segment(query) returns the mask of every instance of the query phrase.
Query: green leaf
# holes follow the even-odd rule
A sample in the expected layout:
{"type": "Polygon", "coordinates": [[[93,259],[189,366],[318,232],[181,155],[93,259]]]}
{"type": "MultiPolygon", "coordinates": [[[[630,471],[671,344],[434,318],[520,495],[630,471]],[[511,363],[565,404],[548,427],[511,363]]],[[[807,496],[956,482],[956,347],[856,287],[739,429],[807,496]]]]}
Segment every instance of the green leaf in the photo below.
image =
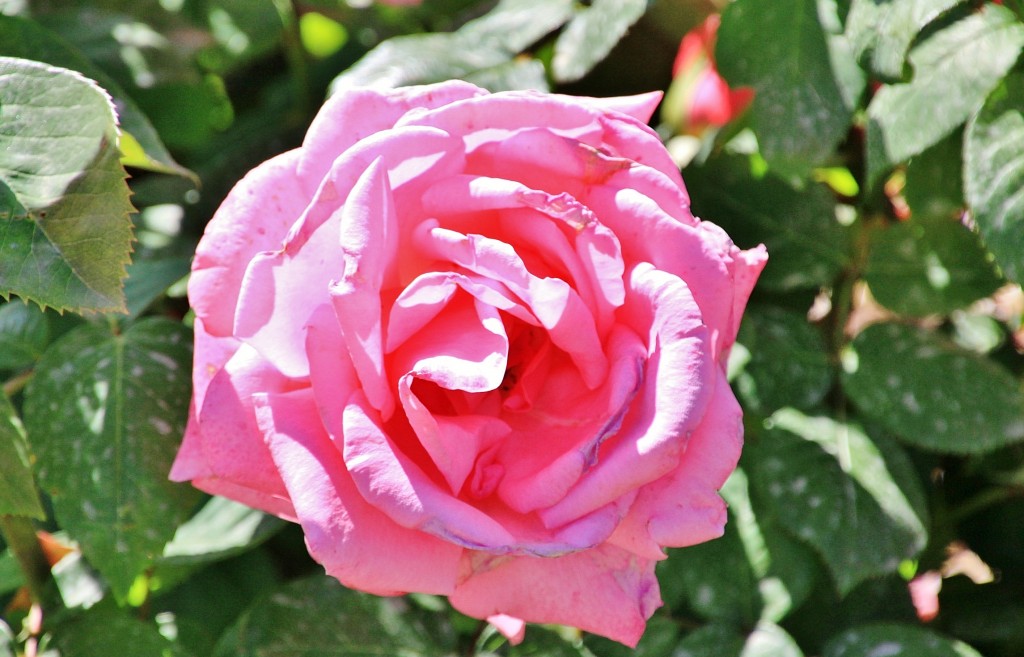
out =
{"type": "Polygon", "coordinates": [[[870,625],[846,630],[828,641],[823,652],[823,657],[875,657],[882,655],[889,657],[981,657],[980,653],[962,642],[944,637],[929,630],[919,627],[892,623],[870,625]]]}
{"type": "Polygon", "coordinates": [[[779,626],[768,622],[760,622],[749,635],[743,636],[730,626],[715,624],[705,626],[689,635],[677,645],[671,657],[803,657],[804,654],[791,636],[779,626]]]}
{"type": "Polygon", "coordinates": [[[816,418],[805,416],[792,409],[784,409],[774,414],[766,424],[770,429],[748,445],[750,478],[760,504],[771,512],[781,525],[816,549],[827,562],[841,594],[845,595],[866,579],[892,572],[903,559],[914,557],[927,543],[926,516],[923,497],[916,474],[907,458],[895,444],[870,437],[857,426],[822,417],[816,418]]]}
{"type": "Polygon", "coordinates": [[[176,163],[167,150],[153,126],[134,102],[115,81],[59,36],[28,19],[0,15],[0,56],[14,57],[33,60],[77,71],[96,81],[111,95],[119,117],[122,131],[123,147],[131,152],[125,154],[124,164],[149,170],[186,176],[197,182],[195,174],[176,163]],[[128,147],[138,145],[137,149],[128,147]]]}
{"type": "Polygon", "coordinates": [[[728,504],[729,516],[724,535],[719,539],[671,552],[671,558],[658,564],[658,577],[666,604],[673,609],[682,604],[708,620],[738,626],[751,626],[759,620],[777,622],[802,603],[809,594],[816,578],[817,560],[809,548],[786,535],[772,519],[756,515],[749,496],[747,476],[742,469],[736,469],[720,492],[728,504]]]}
{"type": "Polygon", "coordinates": [[[170,287],[189,273],[191,259],[186,257],[165,257],[167,258],[138,259],[127,268],[128,277],[125,283],[125,294],[130,318],[136,318],[170,287]]]}
{"type": "Polygon", "coordinates": [[[985,99],[1016,61],[1024,43],[1024,27],[1011,11],[992,3],[986,3],[981,10],[935,33],[912,49],[909,58],[915,74],[909,83],[885,86],[877,92],[868,108],[867,145],[867,165],[869,186],[892,166],[920,153],[949,134],[981,107],[985,99]]]}
{"type": "Polygon", "coordinates": [[[190,395],[191,348],[187,329],[165,319],[149,319],[137,322],[120,335],[90,323],[67,334],[46,352],[25,392],[24,423],[37,458],[40,484],[53,500],[57,520],[82,547],[83,553],[108,581],[116,597],[124,599],[136,576],[152,564],[199,498],[194,488],[171,483],[166,479],[184,427],[190,395]]]}
{"type": "Polygon", "coordinates": [[[134,657],[186,657],[187,653],[177,645],[160,634],[157,625],[133,618],[127,610],[97,608],[72,617],[69,621],[61,623],[53,628],[53,641],[61,657],[106,657],[117,654],[130,654],[134,657]]]}
{"type": "Polygon", "coordinates": [[[932,451],[961,454],[982,453],[1024,440],[1024,398],[1015,379],[992,360],[960,348],[932,332],[897,324],[877,324],[869,327],[856,337],[844,359],[843,383],[846,393],[863,414],[877,420],[908,443],[932,451]]]}
{"type": "Polygon", "coordinates": [[[906,0],[899,2],[880,2],[876,0],[853,0],[846,23],[846,33],[853,46],[857,59],[883,81],[897,81],[906,78],[906,54],[920,30],[944,12],[964,1],[962,0],[906,0]]]}
{"type": "Polygon", "coordinates": [[[6,254],[0,261],[0,295],[13,294],[60,310],[125,312],[122,282],[131,249],[131,224],[127,214],[132,211],[124,170],[118,161],[116,117],[108,96],[98,86],[74,72],[24,60],[0,57],[0,177],[30,216],[0,222],[0,241],[6,254]]]}
{"type": "Polygon", "coordinates": [[[10,302],[0,306],[0,369],[18,370],[31,366],[42,354],[50,340],[50,328],[45,314],[38,309],[25,303],[10,302]]]}
{"type": "Polygon", "coordinates": [[[969,204],[982,236],[1008,278],[1019,282],[1024,280],[1024,177],[1024,73],[1017,71],[1006,79],[1005,84],[990,96],[979,114],[968,123],[964,145],[964,185],[969,204]]]}
{"type": "MultiPolygon", "coordinates": [[[[423,84],[473,76],[484,76],[488,70],[505,67],[524,50],[568,21],[573,15],[573,0],[502,0],[491,12],[464,25],[454,32],[399,36],[384,41],[331,83],[332,94],[341,88],[360,86],[387,88],[413,84],[423,84]]],[[[495,91],[513,88],[523,80],[521,74],[513,76],[493,76],[490,81],[495,91]]],[[[537,81],[533,75],[526,78],[531,84],[537,81]]]]}
{"type": "Polygon", "coordinates": [[[454,646],[446,642],[442,645],[430,641],[437,632],[423,623],[436,622],[438,614],[417,615],[409,601],[399,598],[382,598],[356,592],[344,587],[335,580],[324,575],[289,583],[257,601],[241,618],[218,646],[216,657],[259,657],[263,655],[287,655],[291,657],[317,657],[323,654],[324,646],[330,646],[331,655],[339,657],[361,657],[369,655],[393,655],[403,657],[434,657],[451,651],[454,646]]]}
{"type": "Polygon", "coordinates": [[[160,563],[173,564],[188,564],[207,563],[232,556],[261,543],[287,524],[285,521],[239,503],[220,497],[213,497],[189,520],[178,528],[172,540],[165,547],[160,563]]]}
{"type": "MultiPolygon", "coordinates": [[[[584,649],[575,649],[573,645],[562,639],[561,644],[550,641],[548,646],[538,646],[539,650],[531,651],[535,643],[535,635],[545,628],[529,627],[523,645],[518,647],[511,654],[515,657],[534,655],[538,657],[668,657],[675,654],[674,649],[678,642],[679,626],[674,620],[666,616],[656,615],[648,620],[643,634],[635,648],[630,648],[622,644],[594,634],[584,633],[583,640],[584,649]]],[[[545,636],[552,636],[553,632],[546,632],[545,636]]]]}
{"type": "Polygon", "coordinates": [[[9,549],[0,552],[0,596],[5,596],[15,591],[19,588],[24,585],[24,575],[17,560],[9,549]]]}
{"type": "Polygon", "coordinates": [[[738,393],[751,409],[766,414],[787,405],[802,409],[809,408],[821,401],[832,385],[833,371],[821,332],[809,323],[805,313],[799,313],[772,306],[756,306],[747,309],[738,340],[750,353],[750,359],[736,381],[738,393]]]}
{"type": "Polygon", "coordinates": [[[552,68],[553,78],[560,83],[573,82],[583,77],[595,66],[607,56],[632,25],[645,14],[648,4],[647,0],[595,0],[590,5],[579,10],[555,41],[552,68]]]}
{"type": "Polygon", "coordinates": [[[877,301],[897,313],[916,316],[950,313],[994,292],[1002,283],[976,235],[955,218],[934,218],[914,215],[910,220],[874,233],[864,277],[877,301]]]}
{"type": "Polygon", "coordinates": [[[849,230],[836,220],[834,202],[828,190],[822,185],[812,185],[798,191],[773,174],[754,179],[744,158],[731,157],[711,159],[705,167],[695,167],[686,169],[686,182],[692,198],[693,210],[700,217],[722,226],[738,244],[748,248],[763,242],[772,256],[759,281],[759,287],[772,290],[814,289],[831,284],[848,260],[849,230]]]}
{"type": "Polygon", "coordinates": [[[841,83],[833,64],[830,40],[843,38],[828,33],[819,18],[818,3],[814,0],[737,0],[727,6],[722,16],[716,52],[719,69],[732,86],[752,86],[756,93],[749,114],[763,155],[770,165],[784,173],[804,172],[828,159],[847,131],[852,113],[848,97],[853,95],[841,83]]]}
{"type": "Polygon", "coordinates": [[[45,519],[45,514],[40,504],[30,466],[23,429],[14,409],[5,395],[0,394],[0,515],[18,515],[41,519],[45,519]]]}

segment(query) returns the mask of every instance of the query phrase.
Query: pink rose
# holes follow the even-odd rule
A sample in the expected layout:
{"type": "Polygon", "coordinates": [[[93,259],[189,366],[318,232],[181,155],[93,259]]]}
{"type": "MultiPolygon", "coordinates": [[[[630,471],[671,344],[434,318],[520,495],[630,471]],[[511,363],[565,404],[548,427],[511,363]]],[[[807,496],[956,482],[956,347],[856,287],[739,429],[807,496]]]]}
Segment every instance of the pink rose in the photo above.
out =
{"type": "Polygon", "coordinates": [[[633,645],[661,599],[653,568],[668,546],[692,545],[721,535],[726,511],[717,491],[736,464],[742,442],[740,409],[725,379],[724,364],[745,304],[766,257],[762,247],[742,252],[719,227],[693,218],[679,172],[647,122],[659,95],[600,100],[521,92],[490,94],[467,83],[450,83],[389,91],[349,89],[328,100],[300,146],[257,167],[235,187],[209,225],[196,255],[188,293],[196,314],[194,394],[190,423],[171,477],[301,523],[311,555],[346,586],[383,595],[417,592],[446,595],[457,609],[515,635],[526,621],[573,625],[633,645]]]}
{"type": "Polygon", "coordinates": [[[703,23],[686,34],[681,41],[673,69],[673,81],[667,96],[663,117],[680,132],[698,134],[710,126],[721,127],[743,112],[753,99],[754,93],[749,87],[730,89],[726,81],[718,74],[714,57],[715,40],[721,17],[717,14],[711,14],[703,23]]]}

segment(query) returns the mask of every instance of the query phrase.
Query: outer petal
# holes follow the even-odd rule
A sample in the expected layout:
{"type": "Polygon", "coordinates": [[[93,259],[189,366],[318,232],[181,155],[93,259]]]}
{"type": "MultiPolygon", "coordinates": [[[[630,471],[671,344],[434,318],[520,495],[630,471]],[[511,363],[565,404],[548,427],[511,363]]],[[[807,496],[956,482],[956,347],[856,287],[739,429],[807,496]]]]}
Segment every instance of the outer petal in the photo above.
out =
{"type": "Polygon", "coordinates": [[[339,236],[340,248],[336,247],[344,268],[341,277],[331,285],[330,295],[348,351],[370,403],[387,418],[394,409],[394,397],[387,384],[384,360],[384,340],[382,326],[381,292],[387,268],[391,267],[396,255],[398,226],[390,187],[381,160],[376,160],[357,182],[341,212],[339,236]]]}
{"type": "Polygon", "coordinates": [[[189,285],[189,300],[198,317],[203,319],[210,335],[231,336],[239,290],[248,263],[258,252],[278,249],[291,226],[301,214],[311,196],[303,192],[295,170],[301,153],[294,149],[265,162],[248,173],[231,191],[207,226],[204,236],[197,249],[189,285]]]}
{"type": "Polygon", "coordinates": [[[675,468],[691,434],[699,426],[712,394],[706,382],[715,370],[709,354],[707,332],[693,298],[682,280],[641,263],[632,270],[622,317],[638,333],[648,331],[647,345],[650,352],[644,375],[644,383],[618,433],[600,453],[598,462],[564,498],[551,507],[539,512],[546,525],[554,527],[591,511],[670,472],[675,468]]]}
{"type": "Polygon", "coordinates": [[[532,557],[490,558],[480,555],[466,554],[465,566],[470,571],[449,598],[455,608],[471,616],[482,617],[505,614],[530,622],[557,623],[571,625],[635,647],[645,628],[645,622],[662,603],[652,561],[640,558],[616,547],[605,544],[592,549],[556,558],[541,559],[532,557]]]}
{"type": "Polygon", "coordinates": [[[301,161],[298,168],[300,181],[307,186],[306,193],[311,195],[320,179],[325,176],[336,158],[362,139],[392,127],[404,115],[413,110],[438,108],[455,101],[486,94],[484,90],[466,82],[450,81],[440,84],[383,90],[364,88],[343,89],[328,99],[312,122],[303,143],[301,161]],[[314,187],[308,188],[311,181],[314,187]]]}
{"type": "Polygon", "coordinates": [[[448,595],[453,588],[462,551],[459,547],[419,532],[401,527],[364,501],[350,478],[340,454],[317,420],[318,414],[312,392],[307,389],[279,395],[271,394],[257,396],[257,417],[274,460],[288,488],[311,555],[323,565],[329,574],[348,586],[379,594],[395,594],[414,591],[448,595]]]}
{"type": "Polygon", "coordinates": [[[729,386],[722,371],[718,370],[712,400],[702,422],[691,438],[676,470],[641,489],[633,505],[609,541],[646,558],[663,559],[662,548],[694,545],[721,536],[726,522],[726,505],[717,492],[734,469],[740,455],[743,434],[742,411],[729,386]]]}

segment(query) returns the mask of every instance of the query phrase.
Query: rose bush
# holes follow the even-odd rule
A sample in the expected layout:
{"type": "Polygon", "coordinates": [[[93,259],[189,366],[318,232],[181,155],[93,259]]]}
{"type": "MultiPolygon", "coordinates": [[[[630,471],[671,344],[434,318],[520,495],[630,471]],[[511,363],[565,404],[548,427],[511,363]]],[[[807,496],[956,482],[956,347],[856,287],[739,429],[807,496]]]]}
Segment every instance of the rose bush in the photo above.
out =
{"type": "Polygon", "coordinates": [[[522,629],[522,620],[569,624],[634,645],[661,599],[653,568],[667,547],[695,544],[721,535],[726,512],[717,491],[736,464],[742,443],[741,411],[725,379],[725,364],[746,300],[766,259],[763,248],[740,251],[720,228],[693,218],[678,170],[646,122],[660,100],[656,94],[618,99],[584,99],[524,92],[490,94],[463,82],[387,91],[350,88],[327,101],[300,147],[258,166],[235,187],[212,220],[196,254],[188,293],[196,314],[194,396],[189,426],[171,477],[301,523],[311,555],[346,586],[385,595],[416,591],[444,595],[463,613],[491,620],[509,636],[522,629]]]}

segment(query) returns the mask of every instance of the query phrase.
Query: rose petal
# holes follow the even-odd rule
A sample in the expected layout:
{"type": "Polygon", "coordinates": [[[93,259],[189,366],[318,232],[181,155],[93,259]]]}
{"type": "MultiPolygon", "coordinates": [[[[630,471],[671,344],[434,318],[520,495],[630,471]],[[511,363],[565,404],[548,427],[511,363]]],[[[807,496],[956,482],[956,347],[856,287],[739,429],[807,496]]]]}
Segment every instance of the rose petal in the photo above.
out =
{"type": "Polygon", "coordinates": [[[712,392],[706,384],[715,369],[708,353],[709,339],[700,313],[686,283],[643,262],[630,271],[626,299],[621,318],[637,332],[650,331],[646,341],[649,351],[642,388],[634,400],[618,434],[601,450],[597,464],[560,501],[539,513],[547,526],[555,527],[587,513],[666,474],[675,468],[692,432],[699,426],[712,392]]]}
{"type": "Polygon", "coordinates": [[[344,266],[343,275],[330,286],[330,295],[348,352],[368,400],[386,418],[393,412],[394,398],[387,385],[383,349],[381,294],[386,272],[396,256],[398,226],[389,184],[381,162],[377,160],[366,171],[354,188],[341,212],[340,229],[340,253],[344,266]]]}
{"type": "Polygon", "coordinates": [[[211,335],[231,336],[236,306],[247,264],[258,252],[278,249],[287,232],[311,198],[302,191],[295,170],[301,154],[294,149],[265,162],[248,173],[231,191],[206,227],[205,233],[197,248],[188,287],[190,304],[211,335]]]}
{"type": "Polygon", "coordinates": [[[349,195],[357,183],[374,162],[380,160],[385,168],[399,216],[421,218],[417,208],[422,189],[434,181],[460,172],[464,166],[464,150],[462,140],[435,128],[414,126],[384,131],[367,137],[338,157],[320,182],[313,201],[291,229],[285,239],[286,247],[294,251],[301,249],[322,224],[332,219],[340,207],[346,203],[349,195]]]}
{"type": "Polygon", "coordinates": [[[483,618],[503,613],[526,621],[571,625],[635,647],[645,628],[645,622],[662,603],[652,561],[639,558],[613,546],[603,545],[589,550],[555,558],[510,557],[505,558],[466,553],[463,566],[469,571],[450,597],[453,607],[469,615],[483,618]]]}
{"type": "Polygon", "coordinates": [[[608,364],[601,348],[594,319],[577,293],[562,280],[550,278],[540,278],[531,274],[514,250],[506,243],[475,234],[465,235],[439,226],[437,220],[428,220],[416,229],[415,242],[422,252],[464,268],[479,275],[500,281],[522,300],[549,334],[551,341],[573,358],[588,388],[595,388],[606,375],[608,364]]]}
{"type": "Polygon", "coordinates": [[[663,547],[686,547],[722,536],[726,520],[726,505],[717,492],[734,469],[739,458],[743,439],[742,411],[726,380],[724,372],[718,370],[712,398],[700,425],[693,433],[680,460],[679,467],[660,479],[641,488],[636,500],[609,542],[647,558],[656,559],[664,558],[663,547]]]}
{"type": "Polygon", "coordinates": [[[509,640],[509,643],[513,645],[519,645],[525,637],[525,621],[503,614],[496,614],[487,618],[487,621],[509,640]]]}
{"type": "Polygon", "coordinates": [[[648,123],[662,100],[663,92],[655,91],[636,95],[600,98],[586,97],[574,97],[580,102],[603,111],[614,111],[626,114],[644,123],[648,123]]]}
{"type": "Polygon", "coordinates": [[[317,182],[326,175],[333,161],[361,140],[393,127],[399,119],[414,109],[442,107],[454,101],[487,94],[484,90],[471,84],[459,81],[449,81],[437,85],[404,87],[399,89],[375,89],[353,88],[341,90],[326,101],[310,125],[303,143],[301,160],[298,167],[300,181],[308,185],[309,181],[317,182]]]}
{"type": "Polygon", "coordinates": [[[453,590],[462,549],[420,532],[403,528],[363,501],[348,474],[341,456],[319,423],[312,391],[305,389],[284,394],[262,394],[255,397],[258,423],[291,497],[311,555],[334,577],[347,586],[383,595],[414,591],[447,595],[453,590]]]}
{"type": "Polygon", "coordinates": [[[609,375],[600,389],[592,392],[581,386],[572,384],[556,366],[547,374],[545,387],[537,394],[537,401],[531,411],[507,416],[515,432],[513,438],[505,442],[498,458],[507,471],[498,489],[499,496],[512,508],[521,513],[528,513],[557,503],[597,461],[599,449],[604,441],[619,431],[622,421],[643,381],[643,365],[647,357],[647,350],[636,334],[621,326],[615,326],[608,340],[609,375]]]}
{"type": "Polygon", "coordinates": [[[484,513],[453,497],[433,480],[415,463],[395,448],[392,440],[373,419],[374,412],[362,392],[356,391],[347,405],[343,416],[344,456],[345,464],[364,499],[404,527],[423,531],[470,549],[503,551],[515,543],[513,536],[484,513]]]}

